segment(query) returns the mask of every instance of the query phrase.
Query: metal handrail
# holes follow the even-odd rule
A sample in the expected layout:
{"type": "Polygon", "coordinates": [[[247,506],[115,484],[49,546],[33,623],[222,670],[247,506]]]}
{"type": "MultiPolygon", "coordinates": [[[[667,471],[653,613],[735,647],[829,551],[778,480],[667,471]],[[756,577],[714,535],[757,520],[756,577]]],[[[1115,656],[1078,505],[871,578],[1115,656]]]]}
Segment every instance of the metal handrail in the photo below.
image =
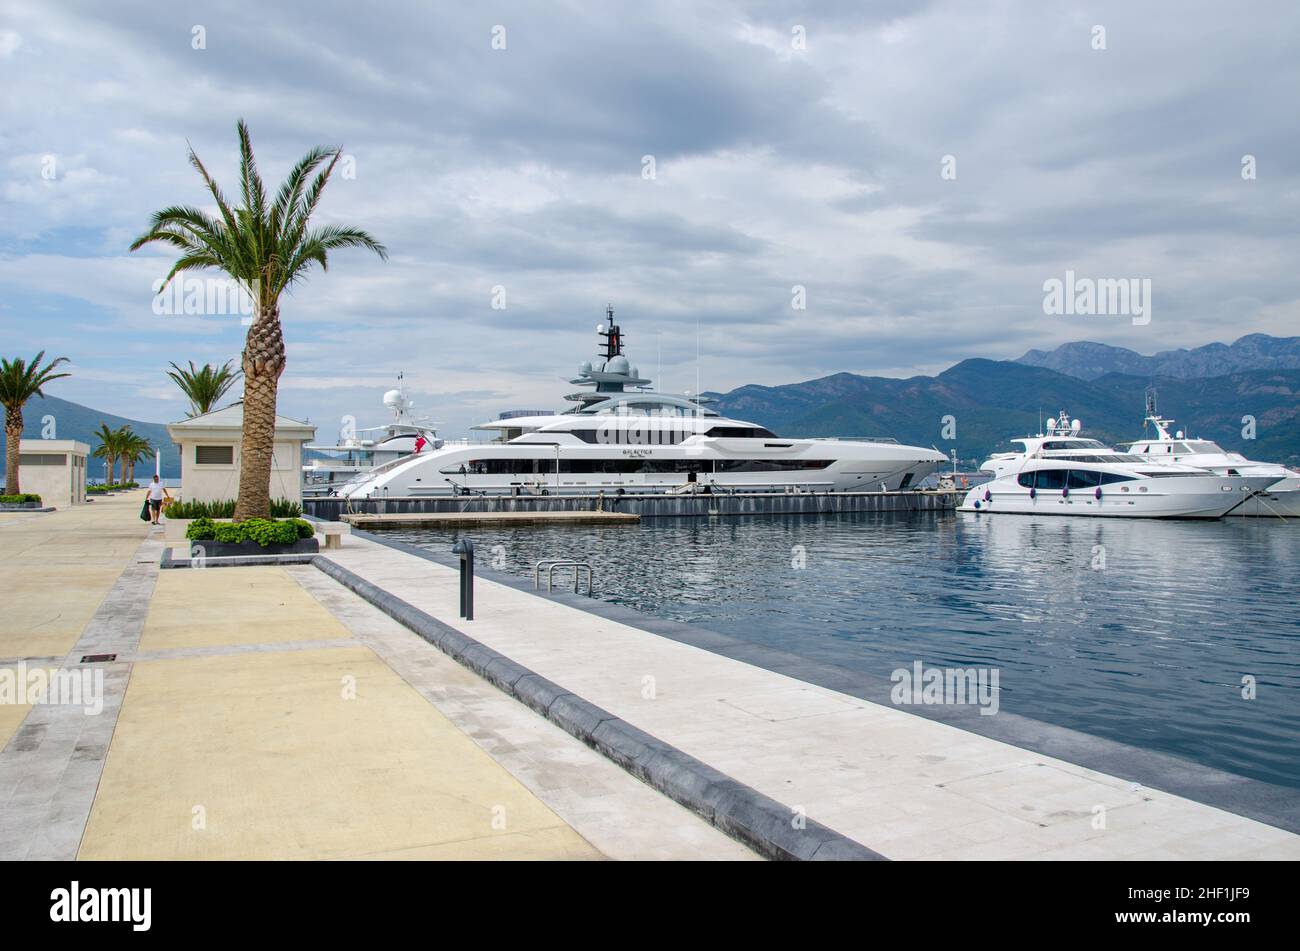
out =
{"type": "Polygon", "coordinates": [[[535,563],[534,574],[534,590],[540,588],[540,572],[544,566],[547,570],[547,593],[552,592],[554,571],[558,568],[574,568],[574,573],[573,589],[575,594],[579,592],[581,573],[584,568],[587,572],[588,596],[593,596],[594,571],[589,563],[565,559],[545,559],[535,563]]]}

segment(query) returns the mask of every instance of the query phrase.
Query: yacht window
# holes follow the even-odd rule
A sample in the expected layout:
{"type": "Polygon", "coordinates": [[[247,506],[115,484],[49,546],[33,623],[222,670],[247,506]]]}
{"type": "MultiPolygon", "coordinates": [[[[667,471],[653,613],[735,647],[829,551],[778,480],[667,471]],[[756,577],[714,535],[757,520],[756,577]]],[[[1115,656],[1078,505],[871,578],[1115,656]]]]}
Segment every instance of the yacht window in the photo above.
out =
{"type": "Polygon", "coordinates": [[[711,437],[744,438],[776,438],[774,433],[761,427],[739,427],[718,426],[710,428],[705,435],[711,437]]]}
{"type": "Polygon", "coordinates": [[[1101,473],[1093,470],[1069,470],[1067,480],[1067,486],[1071,489],[1087,489],[1099,486],[1101,473]]]}
{"type": "Polygon", "coordinates": [[[1137,478],[1134,476],[1108,472],[1104,472],[1100,474],[1101,478],[1101,484],[1104,485],[1127,481],[1133,481],[1137,478]]]}
{"type": "Polygon", "coordinates": [[[1042,490],[1059,490],[1066,487],[1067,470],[1061,469],[1040,469],[1035,471],[1035,488],[1042,490]]]}
{"type": "Polygon", "coordinates": [[[1033,488],[1035,484],[1035,473],[1031,471],[1020,473],[1017,481],[1020,486],[1028,488],[1033,488]]]}
{"type": "Polygon", "coordinates": [[[789,471],[804,469],[824,469],[832,463],[828,460],[778,460],[757,459],[753,460],[718,460],[716,467],[717,472],[789,471]]]}
{"type": "Polygon", "coordinates": [[[1106,448],[1104,444],[1096,440],[1084,439],[1071,439],[1067,441],[1049,441],[1044,443],[1042,448],[1048,450],[1091,449],[1102,449],[1106,448]]]}

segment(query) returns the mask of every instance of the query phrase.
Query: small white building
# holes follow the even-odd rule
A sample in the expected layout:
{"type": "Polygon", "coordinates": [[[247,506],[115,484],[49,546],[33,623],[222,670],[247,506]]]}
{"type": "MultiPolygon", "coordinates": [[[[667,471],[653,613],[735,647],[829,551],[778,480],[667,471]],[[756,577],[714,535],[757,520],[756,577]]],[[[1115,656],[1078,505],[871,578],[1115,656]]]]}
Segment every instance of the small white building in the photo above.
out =
{"type": "MultiPolygon", "coordinates": [[[[239,485],[240,448],[242,436],[243,402],[168,425],[168,433],[180,449],[181,469],[180,497],[187,501],[217,502],[237,498],[239,485]]],[[[301,502],[302,464],[302,446],[315,438],[316,428],[310,424],[277,415],[270,485],[270,498],[301,502]]]]}
{"type": "Polygon", "coordinates": [[[22,439],[19,444],[19,484],[21,492],[40,495],[44,506],[65,507],[86,501],[87,460],[90,448],[87,444],[73,440],[22,439]]]}

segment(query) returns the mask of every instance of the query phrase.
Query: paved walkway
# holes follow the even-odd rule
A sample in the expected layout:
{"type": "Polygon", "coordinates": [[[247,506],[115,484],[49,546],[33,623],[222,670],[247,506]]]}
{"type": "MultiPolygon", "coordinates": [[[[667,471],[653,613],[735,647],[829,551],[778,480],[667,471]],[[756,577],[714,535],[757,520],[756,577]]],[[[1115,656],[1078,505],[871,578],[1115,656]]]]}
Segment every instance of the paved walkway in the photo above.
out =
{"type": "Polygon", "coordinates": [[[328,557],[411,604],[591,702],[773,798],[891,858],[1012,859],[1300,859],[1300,837],[1253,820],[905,712],[803,682],[480,578],[477,584],[474,622],[457,619],[457,573],[451,569],[352,535],[328,557]]]}
{"type": "Polygon", "coordinates": [[[185,858],[753,858],[752,854],[477,678],[313,568],[248,567],[158,572],[161,538],[136,518],[141,498],[134,493],[47,515],[14,515],[0,523],[0,568],[15,568],[16,622],[0,631],[0,667],[37,664],[80,670],[84,651],[117,653],[117,661],[97,666],[105,675],[105,709],[94,717],[71,705],[0,706],[0,858],[170,859],[185,858]]]}

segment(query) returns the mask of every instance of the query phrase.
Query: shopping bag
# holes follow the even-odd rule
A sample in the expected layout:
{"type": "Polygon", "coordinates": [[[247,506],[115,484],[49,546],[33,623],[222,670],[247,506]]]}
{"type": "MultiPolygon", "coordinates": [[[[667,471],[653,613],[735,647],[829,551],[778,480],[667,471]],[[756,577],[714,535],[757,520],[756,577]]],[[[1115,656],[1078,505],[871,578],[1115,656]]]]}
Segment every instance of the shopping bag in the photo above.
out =
{"type": "Polygon", "coordinates": [[[141,520],[150,522],[151,518],[149,507],[149,500],[146,498],[142,506],[140,513],[141,520]]]}

